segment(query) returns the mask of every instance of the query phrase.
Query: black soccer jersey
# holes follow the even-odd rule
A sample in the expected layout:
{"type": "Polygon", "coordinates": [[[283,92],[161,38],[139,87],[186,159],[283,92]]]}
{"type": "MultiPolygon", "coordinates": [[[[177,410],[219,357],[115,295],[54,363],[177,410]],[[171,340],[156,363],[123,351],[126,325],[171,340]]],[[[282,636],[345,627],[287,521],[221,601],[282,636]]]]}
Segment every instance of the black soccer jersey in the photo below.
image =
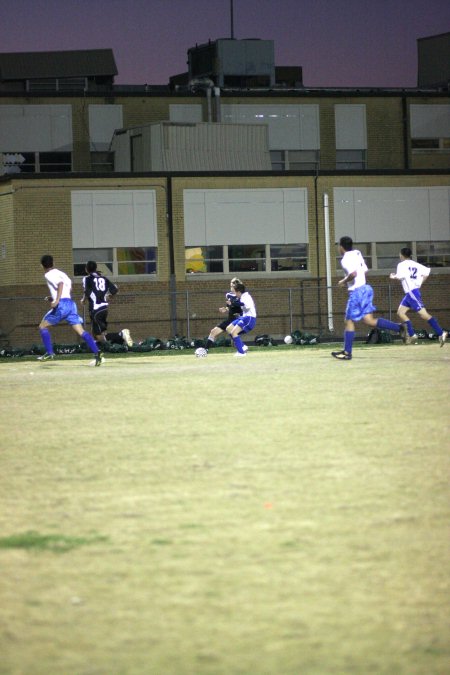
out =
{"type": "Polygon", "coordinates": [[[240,301],[234,293],[228,292],[226,295],[226,299],[231,303],[226,307],[228,307],[229,319],[234,319],[242,315],[242,306],[240,301]]]}
{"type": "Polygon", "coordinates": [[[118,287],[106,277],[96,272],[94,272],[83,278],[83,282],[84,296],[89,300],[89,311],[91,312],[103,307],[107,307],[108,305],[107,294],[114,295],[118,292],[118,287]]]}

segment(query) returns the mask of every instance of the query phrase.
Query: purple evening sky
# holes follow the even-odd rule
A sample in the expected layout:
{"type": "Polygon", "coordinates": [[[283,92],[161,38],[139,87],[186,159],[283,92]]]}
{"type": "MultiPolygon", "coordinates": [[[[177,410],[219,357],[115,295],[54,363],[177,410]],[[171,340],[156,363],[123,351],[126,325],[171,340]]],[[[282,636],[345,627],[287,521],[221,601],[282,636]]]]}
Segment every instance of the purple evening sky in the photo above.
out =
{"type": "MultiPolygon", "coordinates": [[[[276,65],[303,65],[303,78],[305,86],[370,87],[414,87],[417,83],[417,38],[450,31],[450,0],[234,0],[234,35],[237,39],[257,38],[274,40],[276,65]]],[[[0,52],[61,50],[113,48],[119,74],[114,81],[125,84],[167,84],[170,76],[187,70],[186,60],[188,47],[231,35],[230,0],[0,0],[0,52]]]]}

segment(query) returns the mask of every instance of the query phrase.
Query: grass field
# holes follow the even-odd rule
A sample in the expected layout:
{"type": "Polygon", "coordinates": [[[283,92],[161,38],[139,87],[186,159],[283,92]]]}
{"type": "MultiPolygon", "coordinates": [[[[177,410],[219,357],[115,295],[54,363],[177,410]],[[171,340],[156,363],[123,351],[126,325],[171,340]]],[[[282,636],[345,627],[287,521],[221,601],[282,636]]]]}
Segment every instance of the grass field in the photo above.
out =
{"type": "Polygon", "coordinates": [[[25,358],[0,362],[1,438],[0,517],[0,673],[19,675],[168,675],[443,674],[450,673],[449,406],[450,347],[430,343],[407,347],[395,344],[357,347],[351,363],[330,359],[330,346],[252,348],[246,359],[233,359],[232,350],[214,351],[205,359],[195,359],[191,351],[109,357],[102,368],[89,367],[89,358],[61,357],[48,364],[25,358]]]}

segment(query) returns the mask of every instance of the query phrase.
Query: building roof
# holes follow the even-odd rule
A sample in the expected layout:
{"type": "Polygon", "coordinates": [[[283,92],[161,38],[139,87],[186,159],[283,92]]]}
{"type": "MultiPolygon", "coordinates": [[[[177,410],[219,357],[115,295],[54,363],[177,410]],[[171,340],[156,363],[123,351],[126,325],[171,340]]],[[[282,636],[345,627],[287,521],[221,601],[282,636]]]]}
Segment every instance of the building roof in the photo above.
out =
{"type": "Polygon", "coordinates": [[[118,74],[117,68],[112,49],[96,49],[91,50],[28,52],[6,53],[0,53],[0,80],[22,80],[48,78],[56,78],[106,76],[113,76],[118,74]]]}

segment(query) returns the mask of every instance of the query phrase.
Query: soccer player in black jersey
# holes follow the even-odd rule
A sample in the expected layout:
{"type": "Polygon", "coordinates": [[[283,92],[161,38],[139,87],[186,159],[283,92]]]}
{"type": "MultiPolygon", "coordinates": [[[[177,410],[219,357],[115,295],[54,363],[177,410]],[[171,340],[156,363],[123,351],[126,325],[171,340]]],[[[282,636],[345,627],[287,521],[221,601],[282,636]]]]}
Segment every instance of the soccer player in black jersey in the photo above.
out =
{"type": "Polygon", "coordinates": [[[128,329],[124,329],[119,333],[106,333],[108,322],[109,297],[116,295],[118,291],[118,287],[106,277],[97,271],[97,263],[94,261],[88,261],[86,265],[87,276],[83,277],[83,286],[84,294],[81,302],[83,303],[88,299],[89,307],[89,313],[92,324],[92,330],[95,338],[99,343],[110,342],[118,344],[126,344],[131,347],[133,343],[128,329]]]}
{"type": "MultiPolygon", "coordinates": [[[[242,307],[240,302],[235,293],[235,285],[243,283],[236,277],[230,281],[230,292],[226,293],[226,306],[220,307],[219,310],[222,314],[228,314],[227,318],[212,329],[208,337],[206,345],[206,349],[210,349],[214,345],[216,337],[222,332],[226,330],[227,326],[231,324],[233,320],[242,315],[242,307]]],[[[248,349],[245,345],[245,352],[248,349]]]]}

